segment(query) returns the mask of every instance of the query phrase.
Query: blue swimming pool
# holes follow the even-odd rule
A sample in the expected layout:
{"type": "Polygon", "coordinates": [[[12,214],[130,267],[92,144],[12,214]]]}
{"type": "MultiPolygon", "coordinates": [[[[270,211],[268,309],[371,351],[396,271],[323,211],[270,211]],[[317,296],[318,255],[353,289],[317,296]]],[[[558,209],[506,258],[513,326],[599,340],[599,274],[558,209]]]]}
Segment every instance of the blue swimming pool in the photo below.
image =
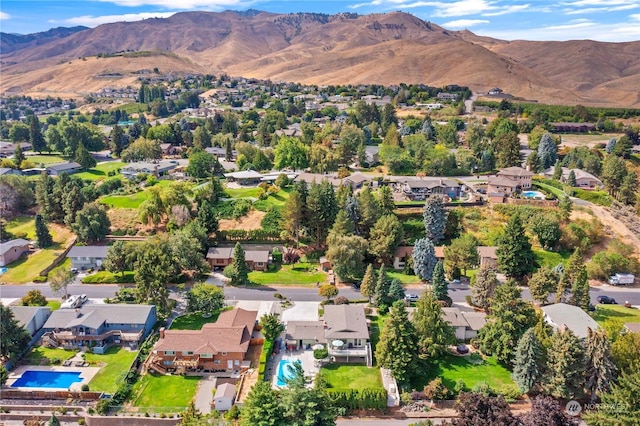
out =
{"type": "Polygon", "coordinates": [[[80,372],[69,372],[41,371],[29,370],[24,372],[22,376],[13,383],[10,387],[42,388],[50,388],[67,389],[74,383],[81,382],[80,372]]]}
{"type": "Polygon", "coordinates": [[[282,387],[287,385],[287,381],[292,379],[295,375],[295,371],[294,364],[301,364],[300,360],[284,360],[284,359],[279,362],[277,373],[277,385],[282,387]]]}
{"type": "Polygon", "coordinates": [[[538,191],[524,191],[522,194],[523,196],[527,198],[538,199],[544,199],[545,197],[546,196],[542,193],[538,191]]]}
{"type": "Polygon", "coordinates": [[[8,268],[6,267],[1,267],[0,270],[0,275],[1,275],[8,271],[8,268]]]}

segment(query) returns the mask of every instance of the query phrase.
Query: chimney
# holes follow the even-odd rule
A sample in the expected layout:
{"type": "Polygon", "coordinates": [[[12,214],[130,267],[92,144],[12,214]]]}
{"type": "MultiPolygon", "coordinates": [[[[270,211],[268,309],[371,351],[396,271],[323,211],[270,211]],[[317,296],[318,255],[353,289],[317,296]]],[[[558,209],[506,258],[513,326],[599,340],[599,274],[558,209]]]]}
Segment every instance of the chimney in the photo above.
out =
{"type": "Polygon", "coordinates": [[[165,327],[161,327],[159,330],[159,335],[162,340],[165,336],[165,327]]]}

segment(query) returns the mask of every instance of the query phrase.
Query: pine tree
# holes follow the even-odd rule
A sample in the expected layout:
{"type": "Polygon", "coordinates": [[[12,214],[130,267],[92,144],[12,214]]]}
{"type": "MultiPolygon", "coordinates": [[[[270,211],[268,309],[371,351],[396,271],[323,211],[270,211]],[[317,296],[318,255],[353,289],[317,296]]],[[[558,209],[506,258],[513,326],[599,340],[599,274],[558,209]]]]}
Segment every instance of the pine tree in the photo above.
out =
{"type": "Polygon", "coordinates": [[[403,300],[405,296],[405,292],[400,281],[397,279],[392,279],[389,288],[388,296],[391,302],[398,300],[403,300]]]}
{"type": "Polygon", "coordinates": [[[540,384],[540,380],[543,372],[542,355],[542,347],[536,336],[534,328],[529,328],[523,335],[519,341],[515,351],[515,357],[513,373],[513,380],[522,392],[528,393],[535,389],[536,386],[540,384]]]}
{"type": "Polygon", "coordinates": [[[570,399],[582,397],[585,382],[584,375],[584,369],[585,365],[584,352],[579,339],[569,330],[568,329],[555,333],[550,340],[550,346],[547,355],[547,366],[549,370],[545,387],[546,393],[556,398],[570,399]]]}
{"type": "Polygon", "coordinates": [[[426,200],[423,211],[423,217],[425,228],[425,237],[431,240],[435,244],[441,241],[444,237],[447,215],[444,207],[444,203],[442,197],[436,195],[432,195],[426,200]]]}
{"type": "Polygon", "coordinates": [[[547,266],[544,266],[534,273],[528,283],[532,299],[537,302],[543,305],[547,303],[547,299],[550,293],[556,289],[556,285],[558,281],[558,275],[547,266]]]}
{"type": "Polygon", "coordinates": [[[511,217],[507,223],[504,229],[503,235],[500,239],[496,252],[498,259],[498,264],[503,272],[509,277],[521,280],[534,269],[535,257],[528,238],[523,227],[521,218],[516,214],[511,217]]]}
{"type": "Polygon", "coordinates": [[[218,231],[219,227],[218,217],[213,205],[209,200],[205,199],[199,205],[197,211],[197,221],[203,226],[207,233],[213,233],[218,231]]]}
{"type": "Polygon", "coordinates": [[[35,230],[37,243],[40,248],[45,248],[49,247],[53,244],[53,240],[48,228],[41,214],[36,214],[35,219],[35,230]]]}
{"type": "Polygon", "coordinates": [[[573,206],[573,202],[571,200],[569,196],[565,196],[560,199],[558,206],[560,212],[560,216],[563,222],[567,222],[568,221],[572,211],[573,206]]]}
{"type": "Polygon", "coordinates": [[[20,169],[21,167],[22,162],[25,161],[26,158],[19,143],[17,143],[14,152],[14,156],[13,161],[16,167],[16,168],[20,169]]]}
{"type": "Polygon", "coordinates": [[[586,312],[588,311],[590,303],[590,299],[588,278],[586,266],[582,264],[582,267],[579,271],[572,285],[571,292],[572,290],[571,300],[571,304],[572,304],[581,308],[586,312]]]}
{"type": "Polygon", "coordinates": [[[594,331],[589,327],[586,342],[586,349],[585,353],[587,361],[586,376],[586,387],[590,392],[592,401],[595,401],[599,395],[610,391],[610,384],[613,383],[616,377],[616,367],[611,357],[610,348],[610,343],[606,335],[605,331],[599,330],[594,331]]]}
{"type": "Polygon", "coordinates": [[[379,342],[376,347],[376,358],[380,366],[384,368],[390,369],[393,376],[400,384],[406,384],[415,373],[417,369],[417,354],[416,356],[417,338],[416,331],[412,323],[409,321],[407,312],[403,301],[396,301],[392,306],[381,333],[379,342]]]}
{"type": "Polygon", "coordinates": [[[557,181],[560,181],[562,177],[562,167],[560,162],[557,158],[554,166],[553,179],[557,181]]]}
{"type": "Polygon", "coordinates": [[[423,281],[431,281],[433,273],[437,260],[435,253],[435,249],[432,241],[426,238],[424,238],[416,241],[414,246],[413,257],[414,270],[416,275],[423,281]]]}
{"type": "Polygon", "coordinates": [[[234,285],[245,285],[249,283],[248,274],[248,268],[246,264],[245,256],[245,252],[241,244],[237,242],[234,249],[233,259],[231,265],[233,272],[231,279],[231,283],[234,285]]]}
{"type": "Polygon", "coordinates": [[[493,297],[494,292],[499,283],[497,279],[496,269],[484,266],[479,269],[478,272],[472,281],[471,290],[471,298],[473,305],[487,311],[490,305],[490,302],[493,297]]]}
{"type": "Polygon", "coordinates": [[[451,325],[444,319],[442,307],[432,292],[426,291],[419,299],[413,317],[413,323],[417,332],[419,353],[421,358],[433,358],[446,353],[449,345],[455,344],[456,340],[455,331],[451,325]]]}
{"type": "Polygon", "coordinates": [[[39,153],[46,149],[46,142],[42,133],[41,124],[37,116],[34,114],[29,116],[29,138],[32,145],[33,151],[37,151],[39,153]]]}
{"type": "Polygon", "coordinates": [[[395,208],[395,204],[393,198],[393,194],[391,189],[389,185],[385,185],[380,187],[378,191],[378,203],[380,207],[382,215],[392,214],[395,208]]]}
{"type": "Polygon", "coordinates": [[[557,146],[555,142],[547,132],[542,137],[539,144],[538,149],[538,156],[542,169],[545,170],[555,164],[557,157],[557,146]]]}
{"type": "Polygon", "coordinates": [[[575,187],[577,186],[576,179],[575,171],[573,170],[571,170],[568,175],[567,181],[567,185],[571,187],[575,187]]]}
{"type": "Polygon", "coordinates": [[[378,272],[378,275],[375,288],[374,299],[374,304],[378,307],[388,306],[389,302],[389,293],[390,283],[388,278],[386,274],[385,266],[383,264],[378,272]]]}
{"type": "Polygon", "coordinates": [[[438,261],[435,266],[431,282],[432,288],[433,293],[437,300],[445,300],[449,297],[448,294],[448,284],[446,280],[445,281],[444,265],[442,261],[438,261]]]}
{"type": "Polygon", "coordinates": [[[374,272],[373,265],[369,264],[367,268],[364,276],[361,283],[360,292],[363,296],[365,296],[369,299],[369,303],[371,303],[371,300],[375,293],[376,287],[376,278],[374,272]]]}
{"type": "Polygon", "coordinates": [[[637,425],[640,418],[640,389],[640,369],[636,369],[622,374],[617,383],[612,383],[610,391],[602,394],[601,397],[602,402],[596,411],[592,411],[581,416],[591,426],[609,426],[613,425],[628,426],[632,426],[637,425]]]}
{"type": "Polygon", "coordinates": [[[84,145],[80,143],[75,153],[75,161],[79,164],[85,169],[89,169],[95,167],[97,163],[95,159],[91,155],[88,150],[84,146],[84,145]]]}
{"type": "Polygon", "coordinates": [[[574,284],[578,278],[581,272],[585,267],[581,250],[578,246],[570,257],[566,264],[563,272],[558,282],[558,286],[556,290],[556,303],[570,303],[571,301],[570,292],[574,284]]]}

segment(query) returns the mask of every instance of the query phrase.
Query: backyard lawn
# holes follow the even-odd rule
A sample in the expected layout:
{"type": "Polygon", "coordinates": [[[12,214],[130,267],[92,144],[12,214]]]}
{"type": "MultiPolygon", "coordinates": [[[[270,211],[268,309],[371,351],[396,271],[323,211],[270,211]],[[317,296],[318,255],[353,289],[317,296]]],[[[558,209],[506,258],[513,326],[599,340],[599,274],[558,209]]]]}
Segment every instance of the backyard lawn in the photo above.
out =
{"type": "Polygon", "coordinates": [[[121,208],[127,208],[136,209],[146,200],[148,195],[146,191],[141,191],[134,194],[128,195],[113,195],[105,197],[99,200],[100,203],[106,205],[110,207],[121,208]]]}
{"type": "Polygon", "coordinates": [[[628,308],[618,305],[606,305],[598,304],[593,317],[601,326],[607,319],[620,319],[623,323],[632,322],[640,322],[640,309],[628,308]]]}
{"type": "Polygon", "coordinates": [[[77,350],[53,349],[40,346],[36,346],[26,355],[22,362],[28,365],[59,365],[64,361],[74,356],[77,350]]]}
{"type": "Polygon", "coordinates": [[[204,324],[211,323],[216,321],[221,311],[217,311],[212,313],[210,317],[203,317],[201,312],[197,312],[184,315],[175,318],[170,327],[173,330],[200,330],[204,324]]]}
{"type": "Polygon", "coordinates": [[[89,384],[91,391],[101,391],[109,393],[115,392],[119,384],[127,373],[137,354],[137,351],[129,351],[123,348],[116,347],[112,347],[108,349],[106,354],[102,355],[90,353],[86,353],[85,359],[92,366],[98,366],[102,367],[98,373],[94,377],[89,384]]]}
{"type": "Polygon", "coordinates": [[[135,396],[133,400],[133,405],[139,408],[141,412],[167,413],[184,411],[189,404],[193,400],[199,382],[202,377],[190,376],[167,376],[148,373],[140,379],[135,388],[135,396]]]}
{"type": "Polygon", "coordinates": [[[413,388],[417,389],[421,389],[429,382],[437,377],[441,378],[445,386],[453,391],[457,380],[461,379],[465,382],[466,388],[471,389],[477,384],[481,382],[486,382],[495,391],[500,392],[504,389],[514,385],[509,371],[498,363],[493,357],[487,357],[479,366],[470,361],[474,359],[479,359],[478,356],[465,356],[445,355],[426,368],[422,370],[423,375],[416,377],[412,383],[413,388]]]}
{"type": "Polygon", "coordinates": [[[322,284],[327,282],[327,273],[319,271],[316,264],[304,263],[297,263],[294,265],[282,265],[274,271],[268,271],[264,272],[258,271],[249,272],[249,280],[253,283],[261,285],[293,285],[310,286],[318,283],[322,284]]]}
{"type": "Polygon", "coordinates": [[[74,175],[82,179],[93,180],[98,180],[103,179],[107,177],[109,172],[116,171],[121,168],[126,164],[120,161],[109,161],[96,165],[96,167],[76,174],[74,175]]]}
{"type": "Polygon", "coordinates": [[[263,192],[262,188],[255,186],[257,187],[239,188],[225,188],[224,191],[228,196],[230,198],[235,198],[233,199],[242,198],[257,198],[263,192]]]}
{"type": "Polygon", "coordinates": [[[390,280],[397,279],[403,284],[420,284],[421,282],[419,278],[415,275],[407,275],[400,271],[396,271],[392,270],[392,271],[387,270],[387,275],[390,280]]]}
{"type": "Polygon", "coordinates": [[[68,160],[57,154],[41,154],[39,155],[26,155],[25,158],[33,163],[38,167],[42,164],[46,166],[47,165],[65,162],[68,160]]]}
{"type": "Polygon", "coordinates": [[[347,389],[382,388],[382,382],[379,368],[371,368],[360,365],[347,365],[331,363],[322,367],[320,371],[321,376],[326,380],[329,388],[342,389],[347,389]]]}
{"type": "MultiPolygon", "coordinates": [[[[38,250],[34,253],[21,257],[16,261],[9,264],[8,269],[0,278],[4,282],[12,284],[21,284],[33,281],[39,275],[42,270],[51,265],[56,258],[70,243],[73,238],[73,234],[66,228],[52,223],[49,227],[54,241],[53,245],[45,249],[38,250]]],[[[12,233],[11,229],[7,229],[12,233]]]]}
{"type": "Polygon", "coordinates": [[[35,218],[32,216],[19,216],[7,221],[6,230],[12,234],[17,237],[24,238],[30,240],[35,239],[35,218]]]}
{"type": "Polygon", "coordinates": [[[281,190],[276,193],[271,195],[265,199],[256,201],[253,205],[257,210],[264,211],[268,211],[270,207],[283,207],[285,203],[289,196],[290,189],[286,188],[281,190]]]}
{"type": "Polygon", "coordinates": [[[540,266],[547,266],[553,268],[560,263],[564,264],[566,260],[571,256],[571,252],[558,252],[548,251],[538,248],[533,248],[534,253],[536,261],[540,266]]]}

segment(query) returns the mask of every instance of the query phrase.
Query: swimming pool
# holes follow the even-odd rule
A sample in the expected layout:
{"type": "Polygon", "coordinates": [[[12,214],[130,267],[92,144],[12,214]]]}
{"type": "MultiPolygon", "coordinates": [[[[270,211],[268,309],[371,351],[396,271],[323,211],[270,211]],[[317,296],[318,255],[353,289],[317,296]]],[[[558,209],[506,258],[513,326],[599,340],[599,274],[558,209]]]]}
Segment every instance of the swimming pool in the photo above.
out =
{"type": "Polygon", "coordinates": [[[295,371],[294,364],[301,364],[300,360],[286,360],[284,359],[279,362],[277,373],[277,385],[282,387],[287,385],[287,381],[288,381],[295,377],[295,371]]]}
{"type": "Polygon", "coordinates": [[[526,191],[522,193],[523,196],[527,198],[538,199],[544,199],[545,197],[546,196],[542,193],[538,191],[526,191]]]}
{"type": "Polygon", "coordinates": [[[1,275],[8,271],[8,268],[6,267],[1,267],[0,270],[0,275],[1,275]]]}
{"type": "Polygon", "coordinates": [[[10,387],[39,388],[45,388],[68,389],[73,383],[82,382],[83,379],[80,378],[81,372],[68,372],[46,371],[40,371],[28,370],[23,373],[21,377],[14,382],[10,387]]]}

